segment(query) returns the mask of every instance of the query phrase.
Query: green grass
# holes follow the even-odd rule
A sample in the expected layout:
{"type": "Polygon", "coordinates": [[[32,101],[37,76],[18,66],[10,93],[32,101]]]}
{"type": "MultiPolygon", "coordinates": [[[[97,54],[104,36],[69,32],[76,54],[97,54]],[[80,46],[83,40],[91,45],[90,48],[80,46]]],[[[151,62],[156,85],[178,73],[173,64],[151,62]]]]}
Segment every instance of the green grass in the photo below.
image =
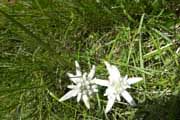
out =
{"type": "Polygon", "coordinates": [[[16,119],[14,120],[34,119],[43,120],[47,119],[54,120],[77,120],[81,119],[88,120],[114,120],[118,119],[127,120],[141,119],[150,120],[171,120],[180,119],[180,53],[175,52],[180,46],[180,16],[179,12],[180,4],[177,0],[116,0],[99,0],[100,2],[93,0],[35,0],[19,0],[14,4],[9,4],[6,0],[0,1],[0,119],[3,120],[16,119]],[[120,70],[122,75],[135,76],[141,76],[145,80],[133,86],[129,91],[139,106],[134,108],[126,104],[116,103],[113,107],[112,111],[106,115],[104,113],[107,98],[103,96],[104,88],[100,87],[100,94],[91,99],[91,109],[87,110],[82,102],[76,104],[76,99],[70,99],[62,103],[60,103],[47,92],[50,91],[59,98],[69,90],[65,87],[71,82],[65,73],[75,71],[74,60],[78,60],[83,70],[88,71],[93,63],[97,66],[96,73],[97,77],[106,79],[108,75],[102,60],[106,60],[113,64],[117,65],[120,70]]]}

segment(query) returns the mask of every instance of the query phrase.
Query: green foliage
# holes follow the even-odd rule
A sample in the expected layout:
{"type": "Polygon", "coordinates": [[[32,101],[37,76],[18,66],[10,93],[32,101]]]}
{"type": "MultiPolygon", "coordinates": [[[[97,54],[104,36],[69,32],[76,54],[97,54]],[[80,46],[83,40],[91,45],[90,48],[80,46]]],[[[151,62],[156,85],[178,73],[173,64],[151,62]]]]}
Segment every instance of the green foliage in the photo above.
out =
{"type": "Polygon", "coordinates": [[[4,0],[0,5],[0,100],[0,119],[50,119],[54,120],[85,119],[101,120],[102,119],[148,119],[161,119],[173,119],[180,118],[178,109],[180,106],[179,102],[180,76],[180,54],[175,51],[179,48],[180,42],[180,19],[179,10],[180,2],[177,0],[117,0],[40,0],[17,0],[16,3],[9,3],[4,0]],[[106,104],[106,98],[100,94],[91,99],[91,109],[87,110],[82,102],[78,103],[73,99],[60,103],[55,99],[49,95],[48,90],[60,98],[67,90],[66,86],[70,83],[65,73],[74,71],[74,60],[78,60],[84,70],[88,70],[92,64],[98,65],[96,72],[99,78],[104,78],[108,75],[102,61],[107,60],[111,63],[115,64],[121,69],[122,75],[128,74],[130,76],[142,76],[145,81],[137,85],[130,92],[138,103],[137,109],[117,102],[109,114],[105,115],[103,111],[106,104]]]}

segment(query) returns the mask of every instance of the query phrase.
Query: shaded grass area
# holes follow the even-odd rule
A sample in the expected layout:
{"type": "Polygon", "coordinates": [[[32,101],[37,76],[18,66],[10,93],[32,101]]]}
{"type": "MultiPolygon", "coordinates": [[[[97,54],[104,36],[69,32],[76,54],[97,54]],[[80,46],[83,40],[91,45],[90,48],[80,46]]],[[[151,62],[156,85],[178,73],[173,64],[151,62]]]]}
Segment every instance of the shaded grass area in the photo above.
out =
{"type": "Polygon", "coordinates": [[[20,0],[15,3],[7,3],[5,0],[0,3],[0,92],[0,119],[55,119],[59,120],[80,119],[93,119],[98,120],[105,119],[109,120],[114,119],[180,119],[178,107],[180,107],[179,103],[180,75],[180,53],[175,53],[180,45],[180,18],[179,13],[180,3],[176,0],[169,1],[163,0],[111,0],[101,1],[89,0],[85,1],[77,0],[73,1],[69,0],[45,0],[47,1],[34,0],[30,1],[26,0],[20,0]],[[62,103],[60,103],[49,95],[47,90],[49,90],[59,97],[65,94],[69,90],[65,87],[71,83],[65,73],[74,71],[74,63],[75,59],[79,61],[84,71],[88,71],[93,63],[97,66],[97,77],[105,79],[108,75],[102,60],[106,60],[119,67],[122,75],[137,76],[142,76],[145,80],[133,87],[130,92],[138,104],[137,108],[133,108],[126,104],[116,103],[110,113],[106,115],[104,113],[104,108],[106,104],[106,99],[103,95],[104,88],[100,88],[100,94],[91,99],[91,109],[87,110],[82,102],[76,104],[76,99],[72,99],[62,103]]]}
{"type": "Polygon", "coordinates": [[[140,105],[139,106],[135,116],[136,116],[135,119],[144,119],[148,120],[153,119],[161,120],[166,119],[166,120],[170,119],[174,119],[175,120],[180,118],[180,112],[179,108],[180,104],[180,99],[179,95],[167,95],[164,99],[164,96],[159,99],[152,99],[147,102],[144,103],[140,105]],[[152,104],[149,104],[150,103],[152,104]]]}

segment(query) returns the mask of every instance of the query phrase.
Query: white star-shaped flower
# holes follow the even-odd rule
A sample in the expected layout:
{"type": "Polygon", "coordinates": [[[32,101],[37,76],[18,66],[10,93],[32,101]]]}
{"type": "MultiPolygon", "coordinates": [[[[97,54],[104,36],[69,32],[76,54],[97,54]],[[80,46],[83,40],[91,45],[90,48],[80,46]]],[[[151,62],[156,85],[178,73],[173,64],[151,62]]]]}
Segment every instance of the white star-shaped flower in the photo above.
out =
{"type": "Polygon", "coordinates": [[[60,102],[64,101],[72,97],[78,96],[77,97],[77,102],[78,102],[82,99],[85,105],[88,109],[90,108],[89,99],[94,92],[98,92],[97,85],[91,82],[91,81],[96,78],[94,78],[95,72],[95,66],[93,65],[91,70],[90,71],[88,75],[86,72],[82,74],[79,64],[76,60],[75,62],[76,70],[76,75],[70,74],[72,73],[67,73],[67,75],[68,75],[70,79],[74,84],[66,86],[71,90],[64,95],[64,96],[59,99],[60,102]]]}
{"type": "Polygon", "coordinates": [[[106,80],[96,79],[92,81],[97,84],[102,86],[106,86],[107,88],[104,95],[108,97],[108,101],[105,111],[105,113],[108,113],[111,109],[116,100],[119,101],[120,101],[120,96],[122,96],[130,105],[134,106],[136,105],[135,102],[131,96],[126,90],[128,88],[130,88],[130,85],[138,82],[142,80],[142,78],[140,77],[136,77],[128,78],[127,75],[124,77],[121,76],[119,71],[117,67],[113,65],[111,65],[107,62],[105,60],[105,64],[107,69],[109,73],[109,80],[106,80]]]}

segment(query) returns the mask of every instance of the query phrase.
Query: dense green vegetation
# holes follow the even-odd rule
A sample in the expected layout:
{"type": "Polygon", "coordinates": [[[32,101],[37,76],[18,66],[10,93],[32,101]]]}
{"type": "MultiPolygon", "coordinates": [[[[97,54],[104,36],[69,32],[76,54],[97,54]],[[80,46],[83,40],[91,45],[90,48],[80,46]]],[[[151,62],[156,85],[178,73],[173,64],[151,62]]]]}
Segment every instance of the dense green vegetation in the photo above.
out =
{"type": "MultiPolygon", "coordinates": [[[[122,120],[132,119],[159,120],[171,120],[180,119],[180,52],[177,51],[180,46],[180,1],[176,0],[18,0],[14,3],[9,3],[5,0],[0,1],[0,120],[13,119],[22,120],[26,119],[43,120],[47,119],[54,120],[78,120],[82,119],[87,120],[122,120]],[[96,75],[100,78],[107,78],[108,74],[103,63],[106,60],[118,66],[122,75],[135,76],[140,76],[144,78],[143,81],[133,86],[129,91],[138,105],[134,108],[128,105],[120,103],[116,103],[110,113],[104,115],[104,111],[107,101],[103,94],[104,88],[100,86],[100,94],[91,99],[91,109],[87,110],[83,102],[77,103],[75,98],[61,103],[48,94],[48,90],[55,94],[59,98],[65,94],[68,90],[67,85],[71,83],[66,73],[69,72],[73,73],[75,71],[74,60],[78,60],[83,70],[88,71],[94,63],[96,66],[96,75]]],[[[123,98],[121,102],[125,102],[123,98]]]]}

